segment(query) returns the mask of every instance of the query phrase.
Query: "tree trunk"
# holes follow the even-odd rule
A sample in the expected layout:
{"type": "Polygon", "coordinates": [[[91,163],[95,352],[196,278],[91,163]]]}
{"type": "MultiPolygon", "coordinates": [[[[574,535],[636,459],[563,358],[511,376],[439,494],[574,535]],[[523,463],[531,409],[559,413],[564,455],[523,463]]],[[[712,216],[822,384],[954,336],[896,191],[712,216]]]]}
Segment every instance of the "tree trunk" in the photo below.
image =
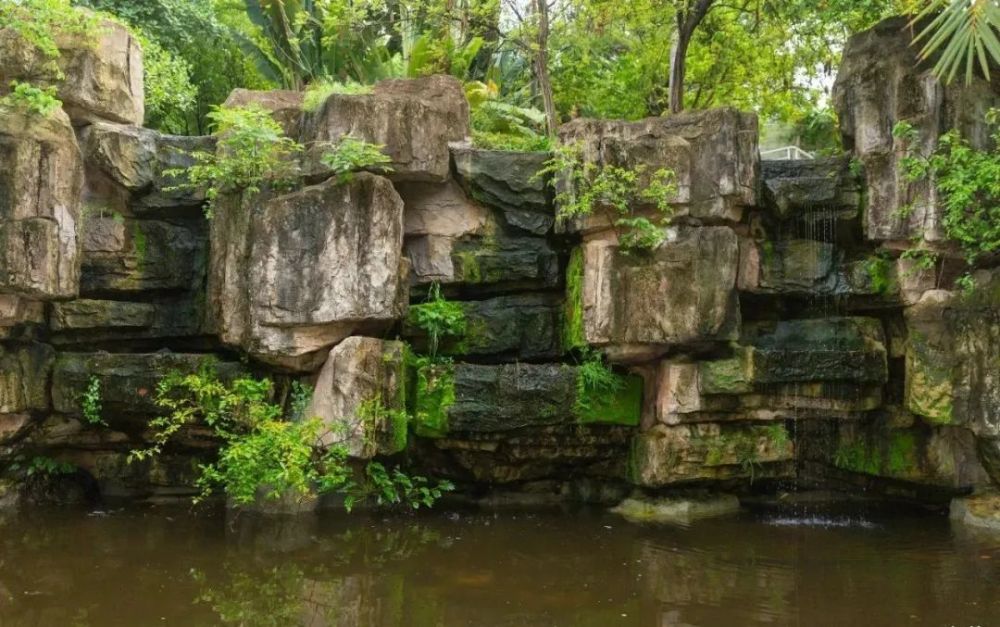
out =
{"type": "Polygon", "coordinates": [[[539,90],[541,94],[546,118],[547,134],[551,137],[555,136],[558,125],[558,117],[555,107],[551,83],[548,70],[548,47],[549,27],[548,0],[535,0],[535,5],[538,23],[537,48],[535,56],[535,72],[539,90]]]}
{"type": "MultiPolygon", "coordinates": [[[[684,110],[684,85],[686,69],[686,57],[691,40],[695,31],[713,4],[715,0],[694,0],[694,6],[690,8],[677,8],[677,37],[672,47],[671,54],[669,80],[669,105],[671,113],[678,113],[684,110]]],[[[685,6],[693,0],[684,0],[685,6]]]]}

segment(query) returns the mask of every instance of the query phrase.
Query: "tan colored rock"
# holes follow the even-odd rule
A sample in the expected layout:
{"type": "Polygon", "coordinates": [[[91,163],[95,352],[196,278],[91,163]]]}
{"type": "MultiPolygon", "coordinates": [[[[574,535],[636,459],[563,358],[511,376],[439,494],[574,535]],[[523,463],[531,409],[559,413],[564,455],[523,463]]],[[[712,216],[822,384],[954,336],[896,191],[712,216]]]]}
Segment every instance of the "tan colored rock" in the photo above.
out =
{"type": "Polygon", "coordinates": [[[656,488],[696,481],[710,481],[789,476],[793,473],[794,446],[783,425],[755,426],[743,424],[705,424],[669,426],[660,424],[637,436],[633,444],[629,468],[631,482],[644,487],[656,488]]]}
{"type": "Polygon", "coordinates": [[[845,49],[833,92],[833,98],[845,144],[863,162],[867,180],[867,205],[864,215],[866,236],[872,240],[904,241],[915,237],[942,244],[945,237],[942,221],[943,209],[939,204],[934,187],[926,181],[908,182],[900,162],[906,154],[899,140],[891,135],[896,122],[907,121],[919,132],[916,153],[926,156],[935,150],[939,136],[951,129],[958,129],[978,147],[988,145],[988,135],[984,115],[988,109],[1000,104],[1000,92],[995,84],[975,78],[970,85],[959,79],[945,86],[932,75],[929,65],[918,63],[919,45],[912,45],[913,33],[920,31],[909,26],[907,17],[896,17],[885,20],[868,30],[851,37],[845,49]]]}
{"type": "Polygon", "coordinates": [[[44,321],[44,307],[41,302],[33,301],[9,294],[0,294],[0,334],[5,329],[24,323],[40,323],[44,321]]]}
{"type": "Polygon", "coordinates": [[[755,115],[741,113],[734,109],[723,108],[634,121],[576,119],[558,129],[561,143],[581,143],[585,159],[600,164],[631,168],[644,164],[647,169],[643,176],[648,177],[661,168],[672,170],[676,174],[677,193],[671,204],[677,205],[676,215],[689,215],[696,218],[720,220],[740,220],[743,208],[756,204],[758,195],[759,155],[757,148],[757,121],[755,115]]]}
{"type": "Polygon", "coordinates": [[[306,418],[319,417],[328,428],[321,441],[326,446],[343,445],[351,457],[369,459],[378,454],[394,454],[405,448],[407,433],[404,380],[404,345],[400,342],[353,336],[346,339],[332,349],[319,375],[311,401],[305,412],[306,418]]]}
{"type": "Polygon", "coordinates": [[[79,244],[80,200],[83,170],[79,150],[68,119],[61,110],[48,117],[28,116],[15,112],[0,113],[0,191],[0,270],[0,293],[16,294],[36,299],[60,299],[75,296],[79,288],[80,267],[79,244]]]}
{"type": "Polygon", "coordinates": [[[672,346],[729,340],[737,338],[739,325],[739,310],[735,289],[739,255],[736,235],[727,227],[679,228],[665,244],[650,255],[624,255],[613,242],[589,241],[583,247],[582,307],[585,341],[602,348],[612,359],[625,361],[647,359],[664,353],[672,346]]]}
{"type": "Polygon", "coordinates": [[[34,343],[25,346],[6,348],[0,345],[0,414],[15,414],[47,410],[49,406],[48,385],[55,355],[54,350],[46,344],[34,343]]]}
{"type": "Polygon", "coordinates": [[[405,314],[407,265],[402,257],[403,225],[403,203],[387,179],[362,172],[346,185],[331,179],[289,194],[261,199],[258,207],[223,206],[212,221],[209,300],[218,334],[228,344],[241,348],[262,361],[298,370],[310,370],[320,365],[327,355],[323,351],[352,334],[384,331],[405,314]]]}
{"type": "Polygon", "coordinates": [[[76,127],[103,119],[127,124],[142,125],[144,116],[143,59],[141,47],[124,26],[109,20],[102,20],[94,39],[56,33],[56,41],[61,56],[54,65],[36,49],[11,30],[0,30],[0,58],[4,59],[0,72],[0,84],[4,90],[12,80],[26,80],[36,84],[58,85],[58,96],[76,127]]]}
{"type": "Polygon", "coordinates": [[[310,147],[308,160],[313,171],[323,171],[318,159],[329,144],[347,136],[384,146],[383,152],[391,158],[392,180],[443,181],[449,177],[450,163],[449,142],[464,141],[470,134],[469,109],[460,81],[450,76],[435,75],[426,78],[386,80],[376,84],[372,93],[359,95],[331,94],[319,108],[306,116],[303,126],[302,141],[310,147]]]}

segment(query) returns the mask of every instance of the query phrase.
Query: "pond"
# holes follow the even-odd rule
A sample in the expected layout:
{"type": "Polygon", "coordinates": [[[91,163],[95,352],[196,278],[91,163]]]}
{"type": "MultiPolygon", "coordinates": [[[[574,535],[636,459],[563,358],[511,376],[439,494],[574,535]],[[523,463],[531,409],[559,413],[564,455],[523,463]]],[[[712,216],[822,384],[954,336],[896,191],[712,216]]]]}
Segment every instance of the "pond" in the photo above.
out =
{"type": "Polygon", "coordinates": [[[38,512],[0,520],[0,625],[206,625],[473,626],[874,625],[994,625],[1000,618],[1000,537],[978,536],[952,525],[941,515],[869,511],[759,511],[682,526],[637,526],[597,510],[478,513],[441,511],[415,516],[338,515],[274,521],[193,514],[185,509],[38,512]]]}

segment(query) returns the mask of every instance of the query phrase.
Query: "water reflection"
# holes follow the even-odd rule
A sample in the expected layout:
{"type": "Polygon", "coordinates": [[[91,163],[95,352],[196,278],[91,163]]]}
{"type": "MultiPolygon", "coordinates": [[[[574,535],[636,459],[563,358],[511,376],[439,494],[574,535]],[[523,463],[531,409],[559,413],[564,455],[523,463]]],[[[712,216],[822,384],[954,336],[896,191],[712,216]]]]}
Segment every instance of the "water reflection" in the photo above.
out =
{"type": "Polygon", "coordinates": [[[95,518],[65,511],[0,522],[0,625],[290,625],[366,627],[373,626],[503,625],[642,626],[690,625],[989,624],[1000,612],[1000,540],[950,530],[946,518],[922,516],[752,515],[702,522],[690,527],[637,527],[600,514],[448,514],[399,518],[224,519],[192,516],[187,512],[121,511],[95,518]]]}

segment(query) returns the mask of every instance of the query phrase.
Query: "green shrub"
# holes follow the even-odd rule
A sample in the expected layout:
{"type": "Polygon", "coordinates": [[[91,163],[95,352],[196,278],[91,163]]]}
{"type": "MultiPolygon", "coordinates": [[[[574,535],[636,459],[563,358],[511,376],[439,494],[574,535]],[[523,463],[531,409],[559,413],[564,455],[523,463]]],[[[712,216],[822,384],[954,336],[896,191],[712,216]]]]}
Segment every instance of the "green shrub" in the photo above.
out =
{"type": "Polygon", "coordinates": [[[40,88],[26,82],[11,81],[11,92],[0,99],[0,109],[6,109],[23,112],[34,116],[48,117],[61,107],[62,103],[56,96],[56,87],[50,87],[40,88]]]}
{"type": "Polygon", "coordinates": [[[11,29],[22,37],[28,44],[36,49],[47,59],[46,70],[58,78],[63,78],[57,64],[60,54],[57,42],[57,35],[78,39],[91,44],[96,43],[101,27],[100,17],[93,13],[76,9],[69,0],[4,0],[0,5],[0,26],[11,29]]]}
{"type": "Polygon", "coordinates": [[[145,103],[145,125],[169,133],[183,133],[187,127],[187,118],[193,111],[196,101],[198,90],[191,80],[191,68],[188,62],[162,46],[142,31],[134,27],[130,27],[132,34],[139,42],[143,51],[143,60],[145,103]]]}
{"type": "Polygon", "coordinates": [[[327,167],[336,175],[339,182],[345,183],[350,181],[355,171],[364,170],[385,173],[392,172],[391,158],[382,153],[384,146],[369,143],[346,135],[322,155],[321,163],[327,167]]]}
{"type": "Polygon", "coordinates": [[[101,384],[100,379],[95,376],[91,376],[88,382],[88,385],[81,397],[81,409],[83,418],[85,422],[91,425],[95,425],[108,426],[102,415],[101,392],[101,384]]]}
{"type": "Polygon", "coordinates": [[[219,195],[223,193],[238,193],[244,201],[258,193],[264,185],[281,188],[290,185],[299,175],[297,157],[303,146],[284,135],[282,128],[269,111],[255,103],[244,107],[216,107],[208,116],[213,123],[218,141],[215,151],[196,151],[190,154],[196,163],[185,169],[172,169],[165,171],[168,176],[186,176],[187,181],[176,188],[194,188],[206,186],[206,217],[212,217],[219,195]]]}
{"type": "Polygon", "coordinates": [[[591,411],[594,402],[612,397],[622,390],[624,386],[622,378],[615,374],[605,363],[599,352],[590,350],[583,353],[584,357],[576,370],[576,385],[575,414],[581,415],[591,411]]]}
{"type": "Polygon", "coordinates": [[[930,179],[937,189],[939,201],[943,206],[943,224],[946,235],[960,245],[968,263],[972,265],[984,256],[1000,251],[1000,147],[1000,111],[993,109],[987,113],[986,121],[990,128],[993,147],[988,150],[976,150],[956,129],[939,136],[936,150],[929,156],[920,155],[910,149],[919,138],[919,132],[908,122],[898,122],[893,129],[894,136],[899,139],[909,153],[901,160],[906,177],[912,181],[930,179]]]}
{"type": "Polygon", "coordinates": [[[556,149],[554,155],[535,177],[546,178],[556,190],[557,220],[563,221],[586,216],[601,210],[618,235],[623,252],[650,251],[658,247],[666,238],[664,228],[673,214],[669,202],[676,190],[673,171],[662,169],[655,171],[644,185],[639,181],[646,169],[643,164],[632,169],[611,165],[600,166],[583,158],[581,146],[571,145],[556,149]],[[634,214],[635,209],[642,206],[653,206],[658,214],[652,219],[634,214]]]}
{"type": "Polygon", "coordinates": [[[440,340],[444,336],[461,337],[466,333],[467,323],[464,310],[461,304],[446,300],[441,294],[439,284],[435,281],[430,288],[427,299],[424,303],[410,307],[408,315],[410,323],[427,333],[429,340],[429,350],[431,358],[435,358],[438,352],[440,340]]]}
{"type": "MultiPolygon", "coordinates": [[[[451,484],[408,475],[398,468],[388,469],[379,461],[369,462],[359,475],[352,466],[344,440],[325,446],[322,439],[331,433],[330,427],[316,417],[303,417],[307,394],[301,387],[293,395],[291,416],[286,417],[280,406],[272,402],[273,388],[271,381],[244,376],[227,383],[219,379],[213,363],[207,360],[195,373],[170,372],[158,383],[155,401],[167,414],[149,421],[154,435],[150,447],[131,452],[129,461],[147,459],[160,454],[172,438],[186,426],[198,423],[208,426],[222,442],[216,462],[201,465],[197,484],[200,489],[199,501],[221,490],[236,504],[252,504],[259,498],[274,500],[288,496],[304,498],[329,492],[342,492],[348,509],[361,499],[373,498],[380,505],[430,506],[444,491],[451,489],[451,484]]],[[[333,433],[347,437],[357,435],[333,433]]]]}

